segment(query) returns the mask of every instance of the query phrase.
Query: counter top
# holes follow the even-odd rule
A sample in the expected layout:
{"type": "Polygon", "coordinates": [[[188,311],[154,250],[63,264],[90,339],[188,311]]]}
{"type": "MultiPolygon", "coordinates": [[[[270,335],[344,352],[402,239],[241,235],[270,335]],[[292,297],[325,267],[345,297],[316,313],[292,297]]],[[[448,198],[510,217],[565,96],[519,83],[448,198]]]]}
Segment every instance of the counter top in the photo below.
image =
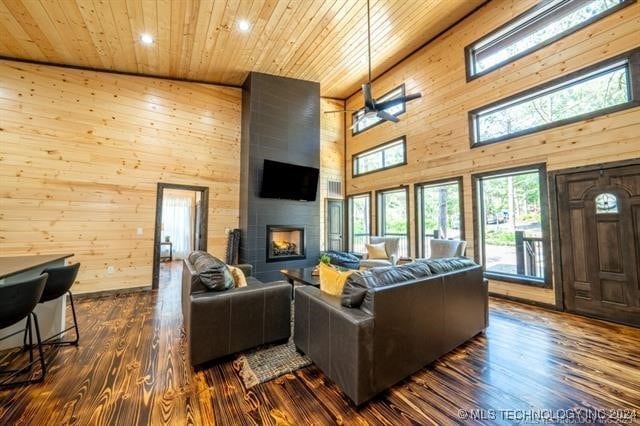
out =
{"type": "Polygon", "coordinates": [[[73,254],[53,254],[51,255],[28,255],[20,256],[0,257],[0,279],[23,272],[30,269],[73,256],[73,254]]]}

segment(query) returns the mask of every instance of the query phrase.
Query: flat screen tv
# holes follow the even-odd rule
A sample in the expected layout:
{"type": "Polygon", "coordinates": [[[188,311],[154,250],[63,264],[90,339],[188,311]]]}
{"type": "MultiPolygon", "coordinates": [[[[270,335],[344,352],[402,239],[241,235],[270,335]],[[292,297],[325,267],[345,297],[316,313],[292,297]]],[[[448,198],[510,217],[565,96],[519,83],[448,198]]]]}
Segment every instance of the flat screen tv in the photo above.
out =
{"type": "Polygon", "coordinates": [[[302,166],[269,160],[264,160],[262,183],[260,197],[265,198],[272,198],[298,200],[305,201],[315,201],[318,183],[319,169],[311,167],[302,166]]]}

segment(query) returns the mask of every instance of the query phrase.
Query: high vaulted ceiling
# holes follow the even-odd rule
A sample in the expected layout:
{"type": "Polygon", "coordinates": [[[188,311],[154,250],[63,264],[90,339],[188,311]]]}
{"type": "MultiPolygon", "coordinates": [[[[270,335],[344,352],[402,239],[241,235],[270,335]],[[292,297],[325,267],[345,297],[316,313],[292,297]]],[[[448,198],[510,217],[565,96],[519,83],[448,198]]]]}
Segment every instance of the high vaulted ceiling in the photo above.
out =
{"type": "MultiPolygon", "coordinates": [[[[320,82],[322,96],[344,98],[354,93],[367,78],[366,47],[366,0],[71,0],[0,0],[0,56],[52,63],[234,85],[241,85],[249,70],[320,82]],[[139,41],[141,33],[149,33],[156,39],[152,45],[145,45],[139,41]],[[250,22],[250,31],[239,31],[238,23],[242,18],[250,22]]],[[[486,0],[372,0],[373,76],[382,72],[470,12],[486,0]]]]}

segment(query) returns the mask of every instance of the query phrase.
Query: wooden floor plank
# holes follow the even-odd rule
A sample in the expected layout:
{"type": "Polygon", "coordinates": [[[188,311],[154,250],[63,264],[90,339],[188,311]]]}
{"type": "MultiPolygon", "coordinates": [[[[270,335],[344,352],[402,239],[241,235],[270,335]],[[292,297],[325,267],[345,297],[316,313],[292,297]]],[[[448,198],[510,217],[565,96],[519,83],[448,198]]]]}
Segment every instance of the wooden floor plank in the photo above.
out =
{"type": "MultiPolygon", "coordinates": [[[[244,388],[233,356],[195,370],[189,364],[180,308],[180,264],[162,264],[160,290],[77,301],[81,339],[80,347],[46,348],[48,371],[44,384],[0,391],[0,424],[72,424],[234,425],[365,424],[395,425],[464,423],[481,424],[487,421],[459,418],[458,410],[469,410],[593,409],[628,409],[640,423],[640,329],[560,313],[498,299],[490,300],[490,326],[488,330],[360,407],[354,407],[336,385],[313,365],[251,389],[244,388]]],[[[15,358],[16,353],[0,353],[0,363],[15,358]]],[[[491,423],[510,424],[514,421],[498,417],[491,423]]]]}

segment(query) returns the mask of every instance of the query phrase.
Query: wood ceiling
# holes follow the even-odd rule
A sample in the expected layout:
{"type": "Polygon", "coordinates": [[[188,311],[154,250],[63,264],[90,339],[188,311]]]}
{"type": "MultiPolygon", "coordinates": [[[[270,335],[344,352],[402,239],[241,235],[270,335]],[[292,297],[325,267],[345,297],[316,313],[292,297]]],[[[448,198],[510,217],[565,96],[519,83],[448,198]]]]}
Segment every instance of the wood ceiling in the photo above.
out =
{"type": "MultiPolygon", "coordinates": [[[[355,92],[366,79],[366,0],[40,0],[0,0],[0,56],[59,64],[233,85],[241,85],[249,70],[321,82],[322,96],[344,98],[355,92]],[[155,43],[147,46],[138,41],[142,32],[154,35],[155,43]],[[247,33],[239,31],[237,23],[241,18],[250,21],[251,29],[247,33]]],[[[389,68],[417,48],[482,4],[486,0],[371,0],[374,77],[389,68]]]]}

